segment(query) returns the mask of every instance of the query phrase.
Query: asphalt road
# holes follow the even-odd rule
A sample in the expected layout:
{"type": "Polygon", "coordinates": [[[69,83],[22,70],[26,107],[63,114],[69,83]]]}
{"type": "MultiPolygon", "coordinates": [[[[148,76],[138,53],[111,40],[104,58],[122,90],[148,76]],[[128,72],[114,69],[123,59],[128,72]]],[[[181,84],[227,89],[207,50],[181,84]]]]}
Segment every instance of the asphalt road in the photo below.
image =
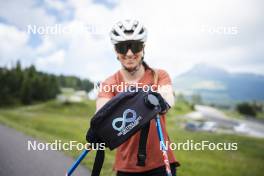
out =
{"type": "MultiPolygon", "coordinates": [[[[28,140],[34,141],[34,139],[6,126],[0,125],[0,176],[64,176],[67,170],[72,164],[75,161],[71,158],[66,156],[61,152],[48,150],[47,151],[41,150],[43,151],[28,151],[28,140]]],[[[90,175],[87,169],[80,165],[74,173],[73,176],[86,176],[90,175]]]]}
{"type": "Polygon", "coordinates": [[[225,126],[237,127],[241,126],[240,131],[241,134],[243,134],[256,137],[264,138],[264,124],[253,120],[248,119],[243,120],[231,118],[227,116],[223,113],[217,109],[208,106],[196,105],[195,108],[195,110],[201,114],[205,119],[216,122],[225,126]]]}

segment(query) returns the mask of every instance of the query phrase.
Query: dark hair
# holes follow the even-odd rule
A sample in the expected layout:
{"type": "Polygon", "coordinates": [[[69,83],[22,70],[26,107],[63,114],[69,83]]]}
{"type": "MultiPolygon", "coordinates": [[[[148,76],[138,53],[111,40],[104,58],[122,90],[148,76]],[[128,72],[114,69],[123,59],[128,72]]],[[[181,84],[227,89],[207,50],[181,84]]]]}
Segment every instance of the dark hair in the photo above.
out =
{"type": "Polygon", "coordinates": [[[153,78],[153,83],[154,85],[157,84],[158,80],[158,76],[155,70],[152,68],[143,60],[142,63],[143,67],[144,65],[145,70],[149,70],[148,69],[152,72],[153,78]]]}

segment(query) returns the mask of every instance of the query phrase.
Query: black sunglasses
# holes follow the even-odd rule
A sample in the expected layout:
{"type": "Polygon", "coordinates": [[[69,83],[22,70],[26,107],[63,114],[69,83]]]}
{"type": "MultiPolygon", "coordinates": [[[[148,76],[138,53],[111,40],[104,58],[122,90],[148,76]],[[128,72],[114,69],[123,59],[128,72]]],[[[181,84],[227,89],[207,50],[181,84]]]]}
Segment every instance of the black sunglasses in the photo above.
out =
{"type": "Polygon", "coordinates": [[[143,49],[144,45],[143,42],[135,41],[124,41],[126,42],[122,42],[115,44],[115,48],[118,53],[122,54],[126,54],[129,49],[131,49],[131,51],[135,54],[139,52],[143,49]]]}

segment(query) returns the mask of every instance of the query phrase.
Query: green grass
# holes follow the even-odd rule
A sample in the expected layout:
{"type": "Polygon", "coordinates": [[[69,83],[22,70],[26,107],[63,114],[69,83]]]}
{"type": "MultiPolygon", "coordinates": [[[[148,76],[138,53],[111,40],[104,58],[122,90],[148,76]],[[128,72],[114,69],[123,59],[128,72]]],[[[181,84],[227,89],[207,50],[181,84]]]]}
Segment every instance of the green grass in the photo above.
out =
{"type": "Polygon", "coordinates": [[[261,112],[257,113],[257,118],[260,119],[264,120],[264,112],[261,112]]]}
{"type": "MultiPolygon", "coordinates": [[[[211,142],[238,142],[238,151],[190,151],[176,150],[174,151],[176,158],[180,161],[181,166],[178,170],[178,175],[187,176],[199,176],[203,175],[212,176],[258,176],[263,175],[264,167],[264,140],[246,137],[230,135],[217,134],[201,132],[190,132],[183,130],[182,125],[184,120],[178,117],[180,115],[191,111],[189,106],[183,103],[179,103],[169,111],[167,119],[167,129],[169,132],[171,140],[176,143],[185,142],[189,139],[195,142],[200,142],[203,140],[207,140],[211,142]]],[[[85,143],[85,135],[89,125],[89,120],[92,116],[95,109],[95,105],[94,101],[88,101],[84,103],[65,105],[53,101],[47,103],[6,109],[0,109],[0,123],[7,125],[34,137],[48,142],[52,142],[55,140],[61,140],[64,142],[74,140],[85,143]]],[[[112,170],[112,166],[114,161],[115,153],[116,152],[107,150],[104,166],[101,175],[106,176],[116,175],[112,170]]],[[[94,161],[95,152],[91,152],[82,163],[82,164],[91,169],[94,161]]],[[[74,150],[72,151],[65,151],[66,154],[76,158],[82,152],[74,150]]]]}

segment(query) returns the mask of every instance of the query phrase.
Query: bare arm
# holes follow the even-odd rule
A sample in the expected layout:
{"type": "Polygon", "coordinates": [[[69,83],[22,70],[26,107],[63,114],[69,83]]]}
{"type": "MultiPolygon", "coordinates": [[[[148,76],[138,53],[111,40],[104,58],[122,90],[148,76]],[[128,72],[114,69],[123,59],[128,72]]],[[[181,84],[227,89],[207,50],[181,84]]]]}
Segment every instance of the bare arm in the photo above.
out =
{"type": "Polygon", "coordinates": [[[172,85],[171,85],[167,84],[169,85],[164,85],[160,87],[159,86],[158,93],[162,94],[161,95],[167,102],[171,107],[174,106],[175,102],[174,98],[173,89],[172,85]]]}
{"type": "Polygon", "coordinates": [[[96,102],[96,113],[100,108],[101,110],[101,106],[102,107],[111,99],[109,98],[103,98],[101,97],[97,99],[96,102]]]}

